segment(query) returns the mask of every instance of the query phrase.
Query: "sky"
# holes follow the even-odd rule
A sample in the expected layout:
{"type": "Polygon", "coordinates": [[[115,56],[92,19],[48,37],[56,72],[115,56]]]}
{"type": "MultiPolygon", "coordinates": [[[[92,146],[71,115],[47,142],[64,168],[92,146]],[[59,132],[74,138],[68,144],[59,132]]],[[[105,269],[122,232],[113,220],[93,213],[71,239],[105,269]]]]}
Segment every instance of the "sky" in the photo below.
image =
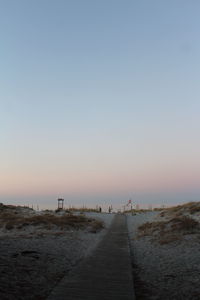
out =
{"type": "Polygon", "coordinates": [[[0,201],[7,204],[36,205],[43,207],[56,207],[58,197],[64,197],[66,206],[70,205],[79,206],[112,205],[118,207],[126,203],[129,198],[140,205],[169,205],[200,199],[200,138],[200,88],[199,84],[200,72],[200,20],[199,16],[200,4],[199,0],[170,0],[166,1],[156,0],[83,0],[0,0],[0,201]]]}

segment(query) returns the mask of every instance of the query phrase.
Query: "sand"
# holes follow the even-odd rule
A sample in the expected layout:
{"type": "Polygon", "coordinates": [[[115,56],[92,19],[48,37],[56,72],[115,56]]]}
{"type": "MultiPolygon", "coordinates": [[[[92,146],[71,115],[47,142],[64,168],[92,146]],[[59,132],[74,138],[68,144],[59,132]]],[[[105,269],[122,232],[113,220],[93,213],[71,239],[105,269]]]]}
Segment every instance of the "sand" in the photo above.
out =
{"type": "MultiPolygon", "coordinates": [[[[7,299],[11,300],[24,299],[37,300],[46,298],[64,275],[70,274],[70,271],[82,261],[85,257],[89,256],[96,247],[106,232],[113,219],[113,214],[86,213],[86,216],[102,220],[105,222],[105,229],[92,234],[87,228],[79,230],[70,229],[66,230],[59,230],[55,228],[48,230],[43,228],[27,226],[23,229],[19,230],[14,229],[10,230],[0,229],[0,299],[4,300],[7,299]]],[[[200,211],[193,213],[190,206],[186,206],[174,212],[168,211],[161,212],[157,211],[143,213],[139,213],[133,216],[127,214],[127,220],[130,243],[131,247],[132,261],[136,294],[137,299],[159,299],[166,300],[171,299],[180,300],[184,299],[191,300],[200,300],[200,229],[198,226],[193,232],[180,232],[180,239],[161,244],[156,231],[149,235],[141,235],[141,231],[138,231],[138,227],[147,222],[167,221],[178,216],[187,216],[199,222],[200,220],[200,211]]],[[[36,213],[30,210],[24,209],[23,214],[30,215],[36,213]]]]}
{"type": "MultiPolygon", "coordinates": [[[[148,212],[132,216],[128,215],[128,225],[132,254],[134,278],[137,299],[161,299],[163,300],[174,299],[180,300],[185,299],[190,300],[200,299],[200,231],[199,229],[192,234],[185,234],[181,236],[181,240],[176,240],[172,242],[160,245],[154,238],[152,241],[152,236],[137,237],[138,230],[138,226],[147,222],[162,220],[164,219],[159,216],[160,212],[148,212]]],[[[190,215],[190,217],[200,221],[200,217],[199,214],[190,215]]],[[[168,220],[167,215],[164,220],[168,220]]],[[[188,215],[187,211],[184,215],[188,215]]]]}
{"type": "Polygon", "coordinates": [[[35,300],[46,298],[54,287],[59,281],[65,275],[83,259],[93,251],[106,232],[112,220],[113,215],[103,214],[88,213],[87,216],[97,217],[105,222],[105,229],[95,233],[88,232],[87,230],[51,230],[37,229],[34,233],[34,229],[18,230],[1,230],[0,237],[0,300],[8,299],[10,300],[25,299],[35,300]]]}

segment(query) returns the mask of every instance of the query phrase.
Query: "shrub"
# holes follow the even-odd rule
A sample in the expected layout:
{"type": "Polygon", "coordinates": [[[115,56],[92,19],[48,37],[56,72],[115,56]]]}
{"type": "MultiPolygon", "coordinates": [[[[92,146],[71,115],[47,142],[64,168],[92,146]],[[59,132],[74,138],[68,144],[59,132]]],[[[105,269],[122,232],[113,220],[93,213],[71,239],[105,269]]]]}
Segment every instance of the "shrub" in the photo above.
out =
{"type": "Polygon", "coordinates": [[[199,222],[190,217],[184,216],[180,216],[182,217],[177,217],[170,220],[169,222],[172,223],[171,228],[173,231],[181,230],[182,231],[192,231],[197,228],[198,228],[199,224],[199,222]]]}
{"type": "Polygon", "coordinates": [[[154,237],[152,241],[156,241],[163,245],[164,244],[170,243],[179,240],[184,236],[182,235],[198,233],[199,231],[199,222],[190,217],[184,216],[178,216],[180,217],[175,217],[170,219],[170,220],[155,222],[149,222],[145,223],[138,227],[138,238],[144,237],[145,236],[149,236],[154,237]]]}
{"type": "Polygon", "coordinates": [[[51,214],[37,215],[26,217],[10,214],[3,214],[5,215],[1,216],[0,222],[1,226],[5,226],[5,229],[10,230],[15,228],[20,229],[24,227],[30,226],[42,226],[49,230],[54,226],[58,227],[62,230],[67,229],[73,227],[71,228],[79,229],[88,227],[95,232],[103,228],[103,222],[92,218],[88,218],[83,215],[79,215],[67,214],[59,216],[56,216],[51,214]]]}
{"type": "Polygon", "coordinates": [[[186,204],[176,206],[163,209],[163,210],[160,214],[161,218],[163,216],[170,216],[175,215],[179,216],[184,214],[185,213],[194,214],[200,212],[200,202],[190,202],[188,203],[184,203],[186,204]]]}

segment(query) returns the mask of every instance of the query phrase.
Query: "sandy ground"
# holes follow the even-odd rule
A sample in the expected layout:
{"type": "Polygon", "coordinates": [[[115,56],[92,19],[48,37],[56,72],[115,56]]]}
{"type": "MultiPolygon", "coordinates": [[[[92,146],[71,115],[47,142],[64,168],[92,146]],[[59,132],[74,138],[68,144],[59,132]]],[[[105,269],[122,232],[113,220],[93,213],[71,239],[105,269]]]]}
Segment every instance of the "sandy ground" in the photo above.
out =
{"type": "MultiPolygon", "coordinates": [[[[173,241],[162,245],[155,241],[157,240],[152,240],[152,236],[145,236],[138,238],[138,226],[147,222],[166,220],[168,220],[167,216],[163,218],[159,217],[160,212],[148,212],[132,216],[128,215],[128,225],[132,254],[135,286],[137,299],[159,299],[166,300],[170,299],[185,300],[200,300],[200,229],[192,234],[185,234],[181,236],[181,240],[173,241]]],[[[199,214],[193,214],[193,218],[200,221],[200,217],[199,214]]]]}
{"type": "MultiPolygon", "coordinates": [[[[45,299],[63,276],[69,273],[85,257],[91,254],[98,244],[106,232],[113,219],[114,215],[110,214],[86,213],[86,216],[98,219],[103,220],[106,228],[94,234],[86,229],[72,230],[73,229],[63,230],[53,229],[49,230],[42,228],[27,226],[19,230],[15,229],[10,230],[0,229],[0,299],[5,300],[14,300],[23,299],[38,300],[45,299]]],[[[198,212],[191,212],[192,207],[188,206],[180,209],[174,212],[153,212],[139,213],[133,216],[127,215],[127,222],[131,247],[136,295],[137,299],[142,299],[146,300],[157,299],[166,300],[170,299],[179,300],[195,300],[200,299],[200,230],[199,225],[192,232],[180,232],[180,239],[173,239],[161,244],[156,230],[152,234],[142,235],[138,227],[147,222],[164,222],[181,216],[188,216],[196,221],[200,222],[200,202],[198,212]]],[[[25,209],[23,214],[34,214],[29,210],[25,209]]]]}
{"type": "Polygon", "coordinates": [[[9,300],[26,299],[45,299],[60,279],[82,260],[82,259],[90,254],[98,244],[101,239],[106,232],[112,220],[113,215],[103,214],[87,213],[88,216],[99,218],[105,222],[105,228],[97,233],[92,233],[85,230],[76,230],[58,231],[51,230],[45,231],[41,229],[37,233],[32,230],[26,231],[21,230],[1,231],[0,236],[0,300],[9,299],[9,300]]]}

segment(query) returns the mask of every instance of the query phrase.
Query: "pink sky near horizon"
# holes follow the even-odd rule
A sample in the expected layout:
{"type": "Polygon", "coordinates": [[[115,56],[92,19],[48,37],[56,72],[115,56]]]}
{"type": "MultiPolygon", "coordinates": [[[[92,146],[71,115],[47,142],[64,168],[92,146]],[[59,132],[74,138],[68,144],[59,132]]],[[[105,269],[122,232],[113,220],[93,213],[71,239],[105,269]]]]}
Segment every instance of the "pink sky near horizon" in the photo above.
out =
{"type": "Polygon", "coordinates": [[[75,166],[68,169],[62,168],[60,169],[52,166],[47,169],[42,169],[38,166],[34,166],[27,168],[16,169],[8,170],[0,174],[0,182],[1,180],[0,191],[0,195],[32,195],[37,194],[46,195],[72,193],[76,195],[98,194],[105,193],[110,194],[124,191],[131,192],[153,192],[170,191],[198,188],[200,180],[200,169],[198,164],[194,164],[184,165],[180,162],[169,165],[166,162],[159,165],[152,162],[143,164],[142,166],[125,166],[114,164],[110,166],[106,166],[95,164],[92,166],[75,166]]]}

